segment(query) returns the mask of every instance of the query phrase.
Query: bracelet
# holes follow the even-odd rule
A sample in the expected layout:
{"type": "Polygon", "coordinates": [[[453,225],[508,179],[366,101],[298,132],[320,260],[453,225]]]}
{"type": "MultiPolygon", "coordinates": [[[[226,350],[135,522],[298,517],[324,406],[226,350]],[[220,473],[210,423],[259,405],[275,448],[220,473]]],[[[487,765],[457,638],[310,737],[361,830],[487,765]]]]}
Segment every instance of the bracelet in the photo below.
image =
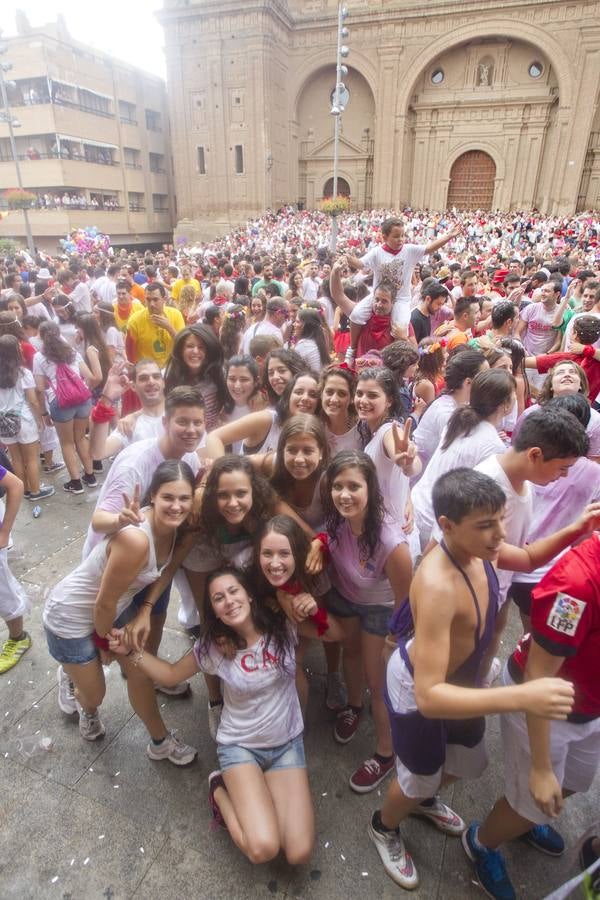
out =
{"type": "Polygon", "coordinates": [[[92,635],[92,639],[94,644],[98,649],[107,650],[109,649],[109,643],[107,638],[99,635],[95,629],[92,635]]]}
{"type": "Polygon", "coordinates": [[[96,424],[104,424],[110,421],[114,417],[116,416],[116,411],[112,406],[108,406],[103,403],[99,402],[92,408],[91,415],[91,420],[96,424]]]}
{"type": "Polygon", "coordinates": [[[141,605],[143,606],[147,606],[151,609],[155,608],[154,607],[154,605],[151,601],[145,600],[144,600],[141,605]]]}
{"type": "Polygon", "coordinates": [[[138,667],[139,664],[143,657],[143,652],[139,652],[136,657],[132,660],[133,664],[134,667],[138,667]]]}

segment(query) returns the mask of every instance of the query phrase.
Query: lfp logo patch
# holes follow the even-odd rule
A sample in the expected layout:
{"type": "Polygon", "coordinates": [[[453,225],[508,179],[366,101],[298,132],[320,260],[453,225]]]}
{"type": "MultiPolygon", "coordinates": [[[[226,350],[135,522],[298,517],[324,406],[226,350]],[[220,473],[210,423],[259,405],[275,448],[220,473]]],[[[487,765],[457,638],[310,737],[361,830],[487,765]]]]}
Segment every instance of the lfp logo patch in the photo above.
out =
{"type": "Polygon", "coordinates": [[[570,636],[574,635],[586,607],[586,603],[563,593],[558,593],[547,619],[547,625],[554,630],[565,635],[570,636]]]}

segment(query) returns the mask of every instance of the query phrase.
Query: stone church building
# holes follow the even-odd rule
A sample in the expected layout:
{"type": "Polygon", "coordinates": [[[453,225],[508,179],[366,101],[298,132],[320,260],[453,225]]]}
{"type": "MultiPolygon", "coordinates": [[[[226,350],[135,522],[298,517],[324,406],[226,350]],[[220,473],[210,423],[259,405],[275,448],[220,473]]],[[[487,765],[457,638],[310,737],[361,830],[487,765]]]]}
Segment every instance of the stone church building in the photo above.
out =
{"type": "MultiPolygon", "coordinates": [[[[340,122],[339,193],[349,194],[354,208],[401,207],[513,209],[536,207],[547,213],[566,213],[600,207],[600,2],[593,0],[385,0],[348,0],[347,106],[340,122]]],[[[335,76],[337,4],[330,0],[166,0],[160,16],[165,32],[179,234],[191,240],[210,236],[270,207],[296,202],[310,209],[332,191],[334,119],[330,112],[335,76]]]]}

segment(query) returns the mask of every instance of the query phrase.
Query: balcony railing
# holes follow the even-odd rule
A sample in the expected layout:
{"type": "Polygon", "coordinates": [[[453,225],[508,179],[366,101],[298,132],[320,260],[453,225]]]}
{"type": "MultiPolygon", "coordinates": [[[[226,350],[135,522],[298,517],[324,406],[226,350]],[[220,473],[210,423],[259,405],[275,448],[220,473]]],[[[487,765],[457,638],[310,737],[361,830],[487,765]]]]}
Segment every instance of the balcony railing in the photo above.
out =
{"type": "Polygon", "coordinates": [[[132,212],[144,212],[146,211],[146,207],[141,205],[133,204],[129,203],[129,211],[132,212]]]}
{"type": "Polygon", "coordinates": [[[71,101],[61,98],[56,98],[52,101],[55,105],[62,106],[77,110],[83,112],[88,113],[106,118],[113,118],[115,117],[114,113],[71,101]]]}
{"type": "MultiPolygon", "coordinates": [[[[97,164],[109,166],[120,166],[119,161],[112,160],[92,159],[81,155],[69,154],[63,150],[60,154],[56,153],[40,153],[34,157],[27,154],[18,154],[18,160],[25,162],[32,162],[51,159],[57,160],[79,162],[83,162],[91,164],[97,164]]],[[[14,162],[12,155],[0,154],[0,162],[14,162]]],[[[141,166],[132,166],[135,168],[143,168],[141,166]]]]}
{"type": "MultiPolygon", "coordinates": [[[[68,212],[72,210],[74,211],[115,212],[123,211],[124,207],[120,205],[114,205],[106,206],[99,204],[93,204],[89,202],[82,203],[74,202],[67,205],[55,200],[48,206],[42,200],[33,203],[29,209],[33,212],[52,212],[58,210],[68,212]]],[[[0,208],[7,209],[8,207],[4,202],[0,202],[0,208]]]]}
{"type": "Polygon", "coordinates": [[[140,170],[142,169],[142,165],[138,163],[128,162],[124,162],[124,167],[129,169],[140,170]]]}
{"type": "Polygon", "coordinates": [[[130,125],[137,126],[138,124],[137,120],[134,119],[126,116],[120,115],[119,118],[121,123],[130,125]]]}
{"type": "Polygon", "coordinates": [[[166,170],[164,168],[158,167],[151,167],[149,172],[156,174],[166,174],[166,170]]]}
{"type": "Polygon", "coordinates": [[[158,213],[169,212],[169,207],[153,207],[153,211],[154,213],[158,213]]]}

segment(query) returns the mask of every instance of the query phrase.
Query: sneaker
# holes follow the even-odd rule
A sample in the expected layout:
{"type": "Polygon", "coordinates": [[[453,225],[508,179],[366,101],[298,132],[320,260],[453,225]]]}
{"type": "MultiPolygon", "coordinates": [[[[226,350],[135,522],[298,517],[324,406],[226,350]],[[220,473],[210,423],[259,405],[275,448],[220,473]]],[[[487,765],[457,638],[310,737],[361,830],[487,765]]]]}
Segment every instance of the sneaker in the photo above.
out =
{"type": "Polygon", "coordinates": [[[84,473],[81,480],[88,487],[93,488],[98,486],[97,479],[93,473],[89,474],[84,473]]]}
{"type": "Polygon", "coordinates": [[[360,719],[360,712],[356,712],[351,706],[347,706],[337,714],[333,732],[334,738],[339,744],[347,744],[354,736],[358,727],[360,719]]]}
{"type": "Polygon", "coordinates": [[[75,480],[71,480],[63,484],[63,488],[66,492],[79,495],[85,493],[80,479],[75,480]]]}
{"type": "Polygon", "coordinates": [[[474,822],[463,832],[461,840],[463,848],[468,857],[474,865],[477,880],[487,895],[495,900],[516,900],[516,894],[511,881],[507,873],[503,856],[499,851],[487,849],[477,842],[477,835],[479,823],[474,822]]]}
{"type": "Polygon", "coordinates": [[[519,840],[548,855],[557,857],[562,855],[565,849],[564,841],[559,832],[546,823],[540,825],[536,825],[526,833],[520,836],[519,840]]]}
{"type": "Polygon", "coordinates": [[[451,809],[436,796],[420,804],[412,811],[411,815],[421,818],[427,819],[433,823],[437,829],[444,833],[449,835],[460,836],[466,827],[465,822],[451,809]]]}
{"type": "Polygon", "coordinates": [[[28,500],[31,499],[32,494],[31,491],[25,490],[23,494],[24,498],[28,500]]]}
{"type": "Polygon", "coordinates": [[[186,766],[192,763],[197,755],[197,750],[176,738],[174,731],[170,731],[162,742],[156,746],[152,740],[148,743],[147,750],[147,754],[150,759],[158,761],[167,759],[175,765],[180,766],[186,766]]]}
{"type": "Polygon", "coordinates": [[[47,498],[55,494],[55,488],[52,486],[44,485],[40,485],[40,489],[37,493],[27,492],[27,499],[31,501],[35,501],[47,498]]]}
{"type": "Polygon", "coordinates": [[[355,771],[349,779],[349,785],[352,790],[357,793],[367,793],[375,789],[381,782],[395,767],[394,757],[393,756],[387,761],[381,761],[373,757],[366,760],[355,771]]]}
{"type": "Polygon", "coordinates": [[[65,462],[54,462],[48,465],[44,465],[43,468],[44,473],[51,474],[58,472],[65,468],[65,462]]]}
{"type": "Polygon", "coordinates": [[[224,781],[220,770],[216,770],[209,774],[208,779],[208,784],[209,788],[208,799],[213,819],[215,825],[227,830],[227,826],[224,820],[219,807],[214,798],[214,794],[217,788],[222,787],[225,789],[224,781]]]}
{"type": "Polygon", "coordinates": [[[371,821],[368,827],[368,833],[378,852],[387,875],[404,889],[411,890],[416,889],[419,884],[419,877],[411,856],[407,851],[398,829],[391,832],[380,832],[374,828],[371,821]]]}
{"type": "Polygon", "coordinates": [[[222,702],[213,706],[208,701],[208,722],[210,735],[216,743],[217,739],[217,734],[220,723],[223,706],[222,702]]]}
{"type": "Polygon", "coordinates": [[[188,680],[169,687],[163,685],[155,684],[155,691],[159,692],[165,695],[181,698],[185,698],[191,694],[191,686],[188,680]]]}
{"type": "Polygon", "coordinates": [[[93,460],[93,472],[96,473],[96,472],[101,473],[103,472],[103,464],[102,460],[93,460]]]}
{"type": "Polygon", "coordinates": [[[32,645],[32,640],[28,633],[23,632],[23,636],[20,640],[16,640],[9,638],[4,644],[0,653],[0,674],[3,674],[16,666],[22,656],[32,645]]]}
{"type": "Polygon", "coordinates": [[[488,671],[482,680],[482,686],[486,688],[491,687],[498,677],[502,669],[502,664],[499,658],[494,657],[491,663],[488,671]]]}
{"type": "Polygon", "coordinates": [[[105,735],[105,728],[100,719],[98,710],[91,714],[83,710],[80,703],[76,700],[76,708],[79,715],[79,727],[80,735],[86,740],[92,742],[97,740],[105,735]]]}
{"type": "Polygon", "coordinates": [[[72,715],[77,712],[77,708],[74,690],[74,685],[61,664],[57,670],[58,694],[58,704],[61,711],[67,715],[72,715]]]}
{"type": "Polygon", "coordinates": [[[329,710],[336,711],[343,709],[347,706],[347,695],[345,685],[339,673],[334,672],[327,675],[326,706],[329,710]]]}

